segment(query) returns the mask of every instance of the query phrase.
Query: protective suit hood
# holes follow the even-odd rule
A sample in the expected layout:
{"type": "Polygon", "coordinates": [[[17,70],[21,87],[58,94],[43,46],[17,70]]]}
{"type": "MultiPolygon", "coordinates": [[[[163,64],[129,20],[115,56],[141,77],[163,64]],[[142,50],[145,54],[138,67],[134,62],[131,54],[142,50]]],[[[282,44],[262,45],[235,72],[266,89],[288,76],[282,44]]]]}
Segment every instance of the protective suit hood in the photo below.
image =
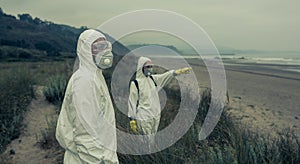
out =
{"type": "Polygon", "coordinates": [[[101,37],[106,39],[106,38],[103,34],[98,31],[91,29],[84,31],[79,37],[77,45],[77,54],[79,58],[80,63],[79,64],[79,69],[84,68],[85,68],[91,71],[96,71],[94,70],[98,69],[93,60],[93,58],[91,46],[93,42],[97,39],[101,37]]]}
{"type": "Polygon", "coordinates": [[[151,59],[150,59],[146,57],[140,57],[138,61],[137,69],[136,78],[145,78],[146,77],[143,72],[142,69],[145,63],[149,61],[151,62],[151,59]]]}
{"type": "Polygon", "coordinates": [[[85,30],[79,37],[77,45],[77,54],[79,58],[79,69],[73,73],[68,83],[57,124],[56,133],[56,137],[61,146],[66,149],[65,159],[65,163],[118,163],[116,151],[117,142],[116,135],[115,114],[109,91],[101,70],[96,65],[93,59],[92,50],[91,48],[94,41],[101,37],[106,38],[103,34],[95,30],[85,30]]]}

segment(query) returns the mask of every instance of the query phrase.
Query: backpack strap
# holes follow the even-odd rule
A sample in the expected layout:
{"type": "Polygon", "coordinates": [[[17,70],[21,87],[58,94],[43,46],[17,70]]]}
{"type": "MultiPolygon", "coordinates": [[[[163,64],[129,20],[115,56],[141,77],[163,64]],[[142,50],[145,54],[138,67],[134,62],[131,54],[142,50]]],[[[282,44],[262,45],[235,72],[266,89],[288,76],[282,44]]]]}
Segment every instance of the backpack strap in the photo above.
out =
{"type": "Polygon", "coordinates": [[[157,88],[157,84],[154,79],[153,76],[150,75],[149,77],[151,78],[157,88]]]}
{"type": "MultiPolygon", "coordinates": [[[[136,107],[137,108],[139,104],[140,94],[139,85],[137,80],[135,78],[133,81],[137,89],[138,95],[138,97],[136,107]]],[[[157,88],[157,83],[155,82],[153,77],[150,75],[150,77],[157,88]]]]}
{"type": "Polygon", "coordinates": [[[134,80],[133,81],[137,89],[138,95],[138,97],[136,107],[137,108],[139,104],[140,95],[139,92],[140,92],[139,89],[138,81],[136,79],[134,80]]]}

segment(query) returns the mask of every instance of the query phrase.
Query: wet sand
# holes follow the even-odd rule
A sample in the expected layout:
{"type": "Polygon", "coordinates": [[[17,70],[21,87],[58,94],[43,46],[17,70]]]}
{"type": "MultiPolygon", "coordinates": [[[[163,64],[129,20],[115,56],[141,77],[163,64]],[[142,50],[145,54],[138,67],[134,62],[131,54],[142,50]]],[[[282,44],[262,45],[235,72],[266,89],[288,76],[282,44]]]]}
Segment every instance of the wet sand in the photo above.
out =
{"type": "MultiPolygon", "coordinates": [[[[284,128],[290,128],[294,130],[300,135],[300,73],[285,71],[281,69],[282,65],[269,65],[250,63],[245,64],[227,63],[226,61],[225,66],[226,77],[227,83],[227,87],[230,99],[229,110],[237,119],[252,127],[254,127],[258,130],[260,129],[264,131],[279,131],[284,128]]],[[[210,78],[205,65],[201,61],[189,60],[190,65],[191,64],[199,82],[200,87],[210,87],[210,78]]]]}

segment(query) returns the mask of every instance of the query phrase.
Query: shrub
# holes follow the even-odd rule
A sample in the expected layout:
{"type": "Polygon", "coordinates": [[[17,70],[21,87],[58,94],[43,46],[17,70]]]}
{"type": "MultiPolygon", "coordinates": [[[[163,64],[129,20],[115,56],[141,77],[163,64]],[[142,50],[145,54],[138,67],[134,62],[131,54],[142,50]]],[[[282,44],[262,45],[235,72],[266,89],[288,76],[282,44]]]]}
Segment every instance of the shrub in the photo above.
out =
{"type": "Polygon", "coordinates": [[[29,53],[24,51],[22,52],[20,52],[19,57],[19,58],[28,59],[29,59],[33,56],[29,53]]]}

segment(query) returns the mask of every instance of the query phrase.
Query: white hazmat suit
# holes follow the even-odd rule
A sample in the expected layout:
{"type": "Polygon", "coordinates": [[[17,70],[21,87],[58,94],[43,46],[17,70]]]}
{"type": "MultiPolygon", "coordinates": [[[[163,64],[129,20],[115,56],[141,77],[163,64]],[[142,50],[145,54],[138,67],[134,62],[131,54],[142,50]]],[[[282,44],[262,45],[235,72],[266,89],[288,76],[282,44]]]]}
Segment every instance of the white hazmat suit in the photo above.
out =
{"type": "Polygon", "coordinates": [[[143,67],[146,62],[151,61],[149,58],[143,57],[139,57],[136,75],[136,80],[138,83],[139,91],[138,93],[137,86],[131,81],[130,88],[130,93],[128,103],[128,115],[131,119],[135,119],[137,124],[138,132],[145,135],[153,134],[157,132],[160,120],[161,113],[161,109],[159,97],[158,93],[161,88],[171,81],[171,80],[175,75],[174,70],[171,70],[162,74],[150,75],[153,77],[153,81],[149,76],[146,76],[143,72],[143,67]],[[155,82],[156,84],[158,86],[155,86],[155,82]]]}
{"type": "MultiPolygon", "coordinates": [[[[102,70],[97,67],[93,59],[91,44],[99,38],[106,38],[103,34],[95,30],[90,29],[83,32],[78,39],[77,50],[77,54],[79,58],[79,68],[71,77],[68,84],[58,120],[56,131],[56,137],[61,146],[66,150],[64,158],[64,163],[76,164],[83,163],[118,163],[118,160],[116,152],[116,141],[115,114],[107,86],[104,78],[102,74],[102,70]]],[[[111,54],[111,47],[108,47],[108,50],[111,54]]]]}

